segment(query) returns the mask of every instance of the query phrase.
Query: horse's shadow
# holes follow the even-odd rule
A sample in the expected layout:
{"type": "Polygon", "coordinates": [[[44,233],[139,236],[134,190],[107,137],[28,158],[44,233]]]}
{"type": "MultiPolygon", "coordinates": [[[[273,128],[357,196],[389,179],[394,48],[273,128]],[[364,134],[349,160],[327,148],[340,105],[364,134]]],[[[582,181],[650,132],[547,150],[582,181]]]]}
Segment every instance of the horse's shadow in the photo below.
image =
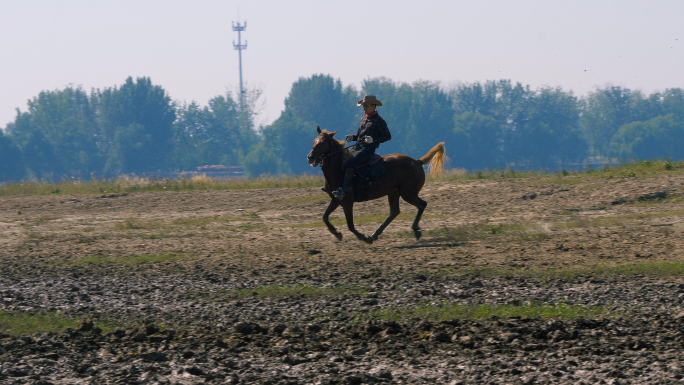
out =
{"type": "Polygon", "coordinates": [[[396,249],[401,250],[406,249],[410,249],[433,248],[439,248],[446,247],[444,248],[463,246],[466,244],[464,243],[423,243],[425,244],[406,245],[402,246],[398,246],[388,247],[391,249],[396,249]]]}

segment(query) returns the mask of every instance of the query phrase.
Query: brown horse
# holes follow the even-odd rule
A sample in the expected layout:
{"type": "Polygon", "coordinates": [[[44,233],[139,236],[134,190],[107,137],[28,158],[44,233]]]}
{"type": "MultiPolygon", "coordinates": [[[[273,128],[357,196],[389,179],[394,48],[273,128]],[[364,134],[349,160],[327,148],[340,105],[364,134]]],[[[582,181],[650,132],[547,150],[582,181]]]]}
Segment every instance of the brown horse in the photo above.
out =
{"type": "Polygon", "coordinates": [[[407,202],[418,208],[418,212],[413,222],[412,229],[417,240],[422,236],[418,223],[428,203],[417,196],[425,183],[425,173],[422,165],[429,164],[430,173],[434,177],[442,176],[444,171],[445,149],[442,142],[433,147],[426,155],[419,159],[414,159],[408,156],[400,154],[392,154],[383,156],[387,172],[386,176],[376,181],[370,183],[368,191],[365,195],[366,183],[355,183],[350,192],[346,193],[342,200],[333,197],[332,192],[342,185],[343,173],[343,163],[346,153],[343,141],[339,141],[334,138],[335,132],[322,131],[317,127],[318,135],[313,143],[313,147],[307,157],[308,163],[313,167],[321,165],[325,180],[325,190],[332,199],[323,215],[323,220],[329,230],[338,240],[342,240],[342,234],[329,222],[329,216],[339,205],[343,207],[348,229],[361,240],[370,244],[377,238],[400,212],[399,205],[399,197],[403,198],[407,202]],[[380,198],[388,195],[390,210],[390,214],[377,230],[370,237],[358,232],[355,228],[353,220],[353,203],[380,198]]]}

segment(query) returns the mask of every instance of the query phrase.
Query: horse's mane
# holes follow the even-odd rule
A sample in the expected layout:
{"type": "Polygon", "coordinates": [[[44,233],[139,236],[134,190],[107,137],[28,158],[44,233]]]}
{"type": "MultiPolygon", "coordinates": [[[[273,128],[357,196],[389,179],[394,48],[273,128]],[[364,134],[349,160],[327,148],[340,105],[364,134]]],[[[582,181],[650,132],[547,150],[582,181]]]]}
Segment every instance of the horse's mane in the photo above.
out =
{"type": "Polygon", "coordinates": [[[332,132],[327,130],[328,129],[323,129],[320,134],[320,135],[324,134],[330,136],[330,138],[337,142],[339,145],[343,147],[345,145],[345,141],[335,139],[334,136],[335,135],[337,131],[332,132]]]}

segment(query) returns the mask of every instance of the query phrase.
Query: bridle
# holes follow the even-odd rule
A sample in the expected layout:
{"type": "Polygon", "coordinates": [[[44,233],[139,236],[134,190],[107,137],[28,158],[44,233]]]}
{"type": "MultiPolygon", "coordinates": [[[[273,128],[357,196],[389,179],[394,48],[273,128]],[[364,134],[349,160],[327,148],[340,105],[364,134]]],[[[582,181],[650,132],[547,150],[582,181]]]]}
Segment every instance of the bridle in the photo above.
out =
{"type": "MultiPolygon", "coordinates": [[[[319,166],[322,166],[322,162],[329,157],[334,154],[343,151],[348,148],[355,146],[353,145],[348,147],[344,147],[344,145],[341,149],[335,150],[333,150],[333,146],[329,143],[328,144],[328,148],[327,152],[324,152],[320,154],[315,158],[314,157],[314,161],[318,163],[319,166]]],[[[334,140],[334,139],[323,134],[319,134],[318,137],[324,137],[330,140],[334,140]]]]}

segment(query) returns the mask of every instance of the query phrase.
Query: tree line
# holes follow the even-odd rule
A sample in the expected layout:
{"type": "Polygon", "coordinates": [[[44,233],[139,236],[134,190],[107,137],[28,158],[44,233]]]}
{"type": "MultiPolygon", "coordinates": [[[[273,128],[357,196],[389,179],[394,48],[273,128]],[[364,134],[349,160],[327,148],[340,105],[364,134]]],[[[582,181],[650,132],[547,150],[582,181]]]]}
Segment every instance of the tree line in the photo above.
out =
{"type": "Polygon", "coordinates": [[[479,82],[443,87],[434,82],[421,81],[410,84],[379,77],[365,80],[359,90],[327,75],[315,75],[295,81],[285,101],[285,108],[275,122],[257,128],[255,120],[260,93],[252,89],[243,95],[226,94],[212,98],[207,105],[174,102],[161,86],[153,84],[149,78],[126,79],[122,85],[86,93],[82,88],[70,86],[61,90],[45,91],[28,101],[28,111],[17,110],[16,119],[0,131],[0,181],[28,179],[51,180],[69,177],[84,179],[166,171],[191,170],[204,164],[241,165],[251,177],[263,174],[297,174],[311,171],[303,157],[310,150],[316,126],[340,131],[339,137],[356,131],[362,111],[355,103],[365,94],[377,95],[384,105],[378,111],[388,123],[393,139],[380,147],[380,153],[404,153],[417,158],[438,142],[445,141],[452,166],[470,170],[503,167],[559,169],[615,160],[665,158],[684,159],[684,90],[676,88],[650,94],[615,86],[598,88],[581,98],[558,87],[544,87],[537,89],[507,80],[479,82]]]}

